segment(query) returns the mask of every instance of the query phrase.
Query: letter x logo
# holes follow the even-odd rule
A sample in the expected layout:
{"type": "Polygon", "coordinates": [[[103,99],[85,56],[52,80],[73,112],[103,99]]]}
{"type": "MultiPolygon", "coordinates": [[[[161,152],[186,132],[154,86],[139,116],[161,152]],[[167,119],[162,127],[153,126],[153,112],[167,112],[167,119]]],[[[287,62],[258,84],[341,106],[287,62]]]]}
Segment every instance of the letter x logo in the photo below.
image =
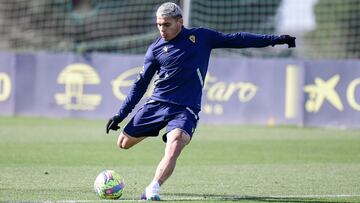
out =
{"type": "Polygon", "coordinates": [[[338,83],[341,77],[337,74],[331,78],[327,81],[325,81],[322,79],[318,77],[316,77],[314,81],[316,83],[311,85],[306,85],[303,90],[309,94],[309,98],[306,102],[306,108],[308,112],[318,112],[323,104],[325,100],[327,101],[340,111],[343,111],[344,108],[339,96],[335,89],[335,88],[338,83]]]}

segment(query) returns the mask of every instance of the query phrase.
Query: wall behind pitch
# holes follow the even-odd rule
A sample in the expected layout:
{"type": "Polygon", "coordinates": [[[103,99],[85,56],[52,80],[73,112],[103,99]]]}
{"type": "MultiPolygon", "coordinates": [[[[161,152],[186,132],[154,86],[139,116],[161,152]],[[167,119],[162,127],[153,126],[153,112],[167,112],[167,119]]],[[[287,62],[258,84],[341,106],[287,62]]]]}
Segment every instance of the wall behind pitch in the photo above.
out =
{"type": "Polygon", "coordinates": [[[359,128],[360,126],[359,120],[360,116],[360,61],[349,60],[347,61],[329,61],[307,61],[305,67],[306,67],[305,74],[306,72],[305,80],[304,93],[306,96],[304,103],[304,119],[305,125],[316,126],[334,126],[346,128],[359,128]]]}
{"type": "MultiPolygon", "coordinates": [[[[280,59],[214,58],[210,60],[209,70],[204,85],[201,119],[201,123],[259,124],[266,125],[287,124],[311,126],[330,126],[354,128],[360,128],[360,123],[355,122],[360,119],[360,61],[311,61],[280,59]]],[[[48,54],[44,53],[30,54],[23,54],[1,53],[0,58],[0,115],[18,115],[56,117],[89,118],[97,118],[106,119],[117,111],[127,94],[143,63],[143,56],[100,54],[77,55],[73,54],[48,54]]],[[[152,83],[145,98],[149,96],[153,87],[152,83]]]]}
{"type": "Polygon", "coordinates": [[[13,115],[14,113],[15,99],[15,89],[16,85],[15,80],[16,79],[15,72],[15,58],[16,58],[15,54],[3,53],[1,54],[0,55],[0,115],[13,115]]]}

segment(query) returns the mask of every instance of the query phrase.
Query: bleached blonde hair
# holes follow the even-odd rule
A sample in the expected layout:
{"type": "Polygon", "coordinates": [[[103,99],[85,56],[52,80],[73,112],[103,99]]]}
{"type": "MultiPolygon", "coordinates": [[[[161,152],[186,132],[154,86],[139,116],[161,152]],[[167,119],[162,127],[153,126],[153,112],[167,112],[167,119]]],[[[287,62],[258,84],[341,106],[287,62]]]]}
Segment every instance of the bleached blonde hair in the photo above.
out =
{"type": "Polygon", "coordinates": [[[158,17],[168,17],[177,18],[182,18],[182,9],[176,4],[172,2],[165,2],[167,3],[163,3],[157,10],[156,15],[158,17]]]}

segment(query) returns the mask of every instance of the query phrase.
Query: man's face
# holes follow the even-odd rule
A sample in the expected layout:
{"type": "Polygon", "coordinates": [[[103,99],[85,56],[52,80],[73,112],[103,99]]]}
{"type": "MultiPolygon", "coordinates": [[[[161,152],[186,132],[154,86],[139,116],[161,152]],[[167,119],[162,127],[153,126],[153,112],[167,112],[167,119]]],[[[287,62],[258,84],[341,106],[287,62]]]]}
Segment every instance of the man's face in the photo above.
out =
{"type": "Polygon", "coordinates": [[[176,19],[177,18],[167,17],[159,17],[158,15],[157,20],[157,26],[159,30],[161,37],[164,38],[165,41],[169,41],[176,37],[179,33],[181,30],[183,23],[183,22],[182,18],[176,19]]]}

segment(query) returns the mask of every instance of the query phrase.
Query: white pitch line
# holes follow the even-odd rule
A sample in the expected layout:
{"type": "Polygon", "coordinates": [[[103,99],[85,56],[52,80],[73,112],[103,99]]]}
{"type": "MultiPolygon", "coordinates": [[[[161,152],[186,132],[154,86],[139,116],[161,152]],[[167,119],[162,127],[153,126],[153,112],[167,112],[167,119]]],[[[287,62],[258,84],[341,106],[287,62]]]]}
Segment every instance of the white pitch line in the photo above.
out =
{"type": "Polygon", "coordinates": [[[360,194],[331,194],[329,195],[289,195],[281,196],[283,195],[276,196],[278,195],[273,196],[269,196],[271,199],[271,197],[276,198],[332,198],[349,197],[360,197],[360,194]]]}
{"type": "MultiPolygon", "coordinates": [[[[282,199],[299,198],[345,198],[360,197],[360,194],[330,194],[326,195],[312,194],[310,195],[280,195],[260,196],[256,196],[246,195],[242,196],[230,195],[218,196],[214,197],[210,195],[205,198],[201,198],[203,199],[212,200],[210,199],[223,200],[235,200],[235,199],[239,200],[254,199],[254,200],[259,199],[279,199],[284,198],[282,199]]],[[[198,200],[198,198],[194,198],[197,200],[198,200]]]]}
{"type": "MultiPolygon", "coordinates": [[[[181,201],[192,200],[227,200],[236,199],[241,200],[252,199],[256,200],[256,199],[287,198],[343,198],[360,197],[360,194],[337,194],[321,195],[314,194],[310,195],[282,195],[260,196],[241,196],[231,195],[217,196],[215,197],[210,195],[208,196],[204,195],[204,197],[184,197],[176,198],[176,194],[173,199],[168,199],[166,198],[161,200],[167,201],[178,200],[178,201],[183,200],[181,201]]],[[[54,203],[52,202],[61,203],[81,203],[102,202],[144,202],[144,200],[139,200],[121,199],[121,198],[118,200],[107,200],[103,199],[87,200],[67,200],[45,201],[35,201],[33,202],[54,203]]]]}
{"type": "Polygon", "coordinates": [[[144,202],[144,200],[134,200],[124,199],[110,200],[102,199],[97,199],[95,200],[64,200],[48,201],[36,201],[34,202],[51,203],[86,203],[99,202],[103,202],[105,203],[110,202],[114,203],[112,202],[144,202]]]}

